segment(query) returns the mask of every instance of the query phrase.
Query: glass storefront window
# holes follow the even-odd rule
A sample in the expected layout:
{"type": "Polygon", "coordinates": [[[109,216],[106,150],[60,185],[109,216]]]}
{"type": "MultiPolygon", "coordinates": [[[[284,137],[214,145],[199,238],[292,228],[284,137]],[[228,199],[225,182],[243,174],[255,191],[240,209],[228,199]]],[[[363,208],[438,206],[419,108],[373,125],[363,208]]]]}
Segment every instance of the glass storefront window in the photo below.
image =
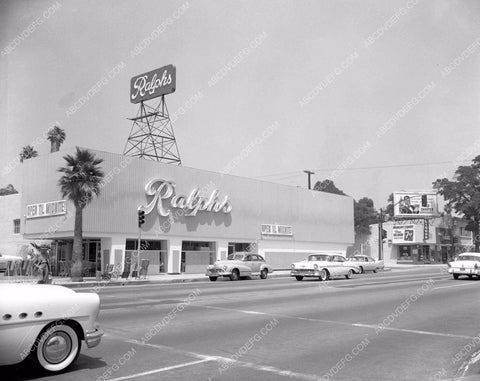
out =
{"type": "Polygon", "coordinates": [[[412,247],[403,245],[404,246],[399,246],[399,260],[412,260],[412,257],[411,248],[412,247]]]}

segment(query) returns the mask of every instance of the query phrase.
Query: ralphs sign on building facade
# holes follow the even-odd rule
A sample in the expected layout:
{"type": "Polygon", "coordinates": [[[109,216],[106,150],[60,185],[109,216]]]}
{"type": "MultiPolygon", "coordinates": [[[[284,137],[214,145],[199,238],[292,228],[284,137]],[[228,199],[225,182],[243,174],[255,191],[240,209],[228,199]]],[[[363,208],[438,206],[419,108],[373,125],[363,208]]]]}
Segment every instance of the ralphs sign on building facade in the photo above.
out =
{"type": "Polygon", "coordinates": [[[172,65],[168,65],[161,68],[136,76],[131,79],[131,84],[130,99],[131,103],[137,103],[171,93],[175,92],[176,86],[176,68],[172,65]]]}

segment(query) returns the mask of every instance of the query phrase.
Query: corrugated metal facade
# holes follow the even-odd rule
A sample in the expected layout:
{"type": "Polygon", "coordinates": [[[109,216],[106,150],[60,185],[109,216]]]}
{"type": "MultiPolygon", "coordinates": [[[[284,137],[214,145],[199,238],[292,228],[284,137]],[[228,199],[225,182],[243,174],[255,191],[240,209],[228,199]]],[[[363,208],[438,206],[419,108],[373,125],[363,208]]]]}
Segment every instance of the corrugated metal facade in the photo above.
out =
{"type": "MultiPolygon", "coordinates": [[[[343,250],[354,242],[353,217],[353,202],[352,198],[245,178],[171,165],[104,152],[91,150],[98,157],[103,159],[101,166],[105,173],[104,184],[100,197],[96,198],[84,209],[83,218],[84,237],[96,238],[121,235],[134,240],[137,235],[137,208],[150,202],[153,197],[145,195],[145,184],[154,179],[162,179],[175,182],[175,193],[188,196],[194,188],[201,188],[205,197],[217,188],[220,201],[227,195],[232,207],[231,213],[199,211],[196,216],[179,216],[169,223],[168,218],[160,216],[156,210],[146,216],[146,221],[142,228],[144,239],[168,239],[174,237],[193,240],[256,242],[262,240],[261,224],[292,225],[294,237],[282,237],[288,241],[325,244],[343,250]]],[[[22,215],[26,214],[26,205],[63,199],[57,183],[62,174],[57,170],[65,164],[63,157],[67,154],[74,155],[76,149],[72,148],[23,162],[24,178],[22,189],[22,215]]],[[[23,218],[23,231],[26,237],[35,238],[46,235],[50,238],[73,236],[74,208],[72,202],[67,202],[67,210],[73,217],[61,216],[30,219],[23,218]]],[[[164,200],[163,206],[169,209],[168,200],[164,200]]],[[[180,209],[171,209],[173,215],[180,209]]]]}

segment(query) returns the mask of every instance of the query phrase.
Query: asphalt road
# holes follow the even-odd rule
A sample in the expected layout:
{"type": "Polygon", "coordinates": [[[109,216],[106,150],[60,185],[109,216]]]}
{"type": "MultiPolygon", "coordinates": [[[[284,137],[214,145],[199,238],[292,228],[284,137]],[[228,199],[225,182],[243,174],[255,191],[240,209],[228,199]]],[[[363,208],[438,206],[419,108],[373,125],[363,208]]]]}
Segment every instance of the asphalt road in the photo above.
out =
{"type": "MultiPolygon", "coordinates": [[[[469,363],[479,352],[480,281],[464,279],[455,281],[438,267],[415,270],[356,275],[352,280],[338,279],[322,282],[315,280],[297,281],[293,278],[260,279],[178,284],[165,284],[103,288],[100,293],[102,306],[98,322],[106,333],[99,347],[83,350],[76,364],[64,374],[39,378],[43,380],[95,380],[99,381],[148,380],[365,380],[480,380],[479,369],[469,363]]],[[[17,367],[0,367],[0,379],[5,380],[24,380],[36,377],[30,371],[17,367]]]]}

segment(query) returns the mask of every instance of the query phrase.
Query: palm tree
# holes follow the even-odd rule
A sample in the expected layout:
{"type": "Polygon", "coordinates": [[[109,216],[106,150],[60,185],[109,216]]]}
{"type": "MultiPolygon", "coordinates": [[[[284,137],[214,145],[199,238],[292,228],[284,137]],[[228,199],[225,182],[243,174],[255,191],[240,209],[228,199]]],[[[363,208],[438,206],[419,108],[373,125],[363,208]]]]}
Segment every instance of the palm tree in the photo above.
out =
{"type": "Polygon", "coordinates": [[[55,152],[59,151],[60,146],[65,140],[66,136],[65,131],[56,124],[49,129],[47,139],[51,141],[51,152],[55,152]]]}
{"type": "Polygon", "coordinates": [[[23,147],[19,155],[20,157],[20,162],[24,163],[23,162],[24,160],[39,156],[38,155],[38,152],[35,150],[33,146],[29,145],[23,147]]]}
{"type": "Polygon", "coordinates": [[[64,156],[67,165],[58,169],[63,174],[58,183],[61,189],[62,195],[72,201],[75,207],[74,237],[72,258],[74,262],[71,269],[72,281],[83,281],[82,272],[82,266],[83,248],[82,243],[83,239],[82,234],[82,224],[83,210],[87,204],[91,202],[94,196],[100,195],[101,184],[104,174],[99,165],[104,160],[97,157],[87,149],[83,150],[77,147],[75,156],[68,155],[64,156]]]}

